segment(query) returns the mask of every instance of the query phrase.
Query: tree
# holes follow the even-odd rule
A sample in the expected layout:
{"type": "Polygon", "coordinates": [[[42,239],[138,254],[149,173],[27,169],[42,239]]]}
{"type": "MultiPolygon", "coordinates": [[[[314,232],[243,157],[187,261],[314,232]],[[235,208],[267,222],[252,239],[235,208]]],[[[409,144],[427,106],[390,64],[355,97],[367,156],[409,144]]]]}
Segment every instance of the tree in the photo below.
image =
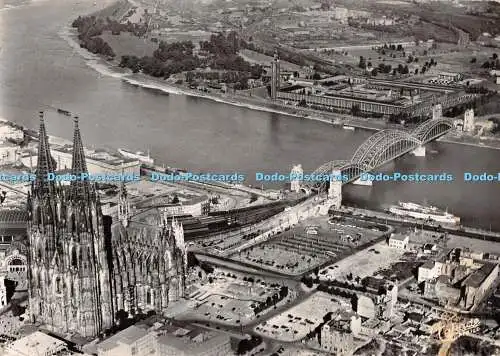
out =
{"type": "Polygon", "coordinates": [[[313,287],[313,283],[312,279],[304,276],[303,278],[302,276],[301,282],[309,288],[312,288],[313,287]]]}
{"type": "Polygon", "coordinates": [[[477,61],[476,57],[472,57],[474,58],[471,58],[470,63],[473,64],[477,62],[477,61]]]}
{"type": "Polygon", "coordinates": [[[417,76],[419,71],[417,67],[414,72],[415,76],[416,74],[417,76]]]}
{"type": "Polygon", "coordinates": [[[364,69],[366,69],[366,62],[364,57],[362,56],[360,56],[358,67],[364,69]]]}
{"type": "Polygon", "coordinates": [[[493,53],[492,55],[492,59],[495,60],[498,58],[498,57],[497,53],[493,53]]]}
{"type": "Polygon", "coordinates": [[[127,320],[128,316],[128,312],[122,309],[121,309],[117,311],[116,316],[117,321],[118,319],[118,324],[121,325],[127,320]]]}
{"type": "Polygon", "coordinates": [[[315,72],[312,76],[312,79],[315,80],[319,80],[321,79],[321,75],[319,73],[315,72]]]}
{"type": "Polygon", "coordinates": [[[178,204],[179,203],[179,199],[177,194],[174,194],[173,199],[172,197],[172,202],[170,203],[174,204],[178,204]]]}
{"type": "Polygon", "coordinates": [[[491,67],[491,63],[489,61],[485,61],[487,62],[484,62],[482,66],[481,67],[481,68],[486,69],[492,68],[491,67]]]}
{"type": "Polygon", "coordinates": [[[11,309],[13,316],[17,316],[16,317],[21,315],[25,312],[26,308],[21,306],[16,302],[18,301],[11,301],[11,309]]]}

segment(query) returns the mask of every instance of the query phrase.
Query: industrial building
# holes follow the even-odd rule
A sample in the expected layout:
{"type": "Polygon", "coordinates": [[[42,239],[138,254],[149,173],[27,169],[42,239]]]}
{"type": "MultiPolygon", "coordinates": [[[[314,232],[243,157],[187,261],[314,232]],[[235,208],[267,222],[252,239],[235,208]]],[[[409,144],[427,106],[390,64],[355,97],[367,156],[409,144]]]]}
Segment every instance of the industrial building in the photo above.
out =
{"type": "MultiPolygon", "coordinates": [[[[85,150],[85,156],[89,174],[111,174],[140,175],[140,170],[141,164],[139,160],[119,157],[102,150],[101,151],[85,150]]],[[[59,170],[71,168],[72,160],[72,145],[57,145],[51,144],[52,149],[51,152],[59,170]]],[[[25,151],[21,157],[21,162],[27,167],[36,167],[37,163],[37,156],[35,150],[31,151],[25,151]]]]}
{"type": "Polygon", "coordinates": [[[398,289],[397,285],[389,281],[372,277],[367,277],[364,281],[367,291],[367,292],[358,295],[356,311],[359,316],[369,319],[378,319],[385,320],[390,319],[394,315],[396,303],[397,303],[398,289]]]}
{"type": "Polygon", "coordinates": [[[230,337],[225,334],[191,325],[179,325],[173,324],[163,325],[163,323],[157,322],[152,326],[144,324],[138,324],[130,327],[110,337],[97,345],[97,352],[98,356],[145,356],[154,354],[160,356],[219,356],[235,355],[231,348],[230,337]]]}
{"type": "MultiPolygon", "coordinates": [[[[371,79],[341,76],[332,77],[319,80],[310,80],[299,79],[289,76],[287,83],[280,83],[283,79],[280,72],[280,63],[276,53],[271,65],[271,73],[270,94],[272,100],[280,100],[289,104],[308,106],[319,109],[340,111],[352,113],[356,110],[360,113],[376,115],[383,117],[404,113],[412,116],[425,115],[430,113],[434,104],[439,101],[445,108],[472,100],[472,96],[465,94],[460,86],[454,86],[376,79],[371,79]]],[[[453,82],[460,80],[464,77],[456,73],[440,73],[444,75],[450,74],[453,82]]]]}
{"type": "Polygon", "coordinates": [[[429,261],[418,268],[418,282],[423,282],[424,296],[430,298],[437,299],[441,305],[455,305],[468,310],[479,304],[496,281],[499,273],[499,264],[488,262],[474,258],[482,256],[472,253],[463,253],[459,250],[452,250],[444,260],[440,261],[429,261]]]}
{"type": "Polygon", "coordinates": [[[290,79],[287,86],[283,85],[277,92],[276,98],[290,104],[306,105],[320,109],[350,112],[356,110],[362,113],[383,116],[389,116],[401,113],[405,113],[418,115],[423,114],[430,114],[434,102],[442,102],[444,107],[448,107],[462,101],[471,99],[457,87],[406,82],[371,79],[353,78],[342,76],[337,76],[316,81],[299,79],[290,79]]]}
{"type": "Polygon", "coordinates": [[[479,304],[498,277],[499,271],[499,264],[485,263],[480,268],[469,275],[465,280],[462,285],[464,298],[463,302],[463,306],[467,309],[471,308],[479,304]]]}
{"type": "Polygon", "coordinates": [[[409,242],[409,235],[391,234],[391,235],[388,242],[389,247],[393,248],[402,249],[404,250],[408,248],[409,242]]]}
{"type": "Polygon", "coordinates": [[[108,356],[119,355],[126,356],[139,355],[137,356],[147,355],[155,352],[155,347],[154,342],[155,334],[149,332],[147,328],[143,326],[137,326],[133,325],[98,344],[97,349],[99,356],[108,356]]]}
{"type": "MultiPolygon", "coordinates": [[[[6,346],[6,353],[2,354],[5,356],[49,356],[61,354],[67,349],[67,344],[63,341],[39,331],[36,332],[27,336],[21,338],[6,346]]],[[[65,354],[70,355],[70,352],[65,354]]]]}
{"type": "Polygon", "coordinates": [[[342,310],[335,314],[321,329],[321,346],[323,350],[339,356],[351,354],[355,347],[355,338],[359,333],[361,329],[361,318],[354,313],[342,310]]]}
{"type": "Polygon", "coordinates": [[[188,215],[196,217],[206,215],[210,212],[210,198],[208,195],[194,196],[189,196],[177,195],[178,201],[177,203],[173,203],[171,194],[165,194],[163,195],[155,196],[148,199],[145,199],[136,205],[136,208],[149,208],[158,207],[162,212],[168,216],[175,216],[188,215]]]}

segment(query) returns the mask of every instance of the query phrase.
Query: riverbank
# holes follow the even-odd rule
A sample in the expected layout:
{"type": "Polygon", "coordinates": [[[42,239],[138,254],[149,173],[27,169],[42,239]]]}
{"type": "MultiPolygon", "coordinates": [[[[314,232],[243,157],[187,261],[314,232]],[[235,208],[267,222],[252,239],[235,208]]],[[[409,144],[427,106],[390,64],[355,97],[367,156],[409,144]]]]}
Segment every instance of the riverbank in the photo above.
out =
{"type": "MultiPolygon", "coordinates": [[[[93,54],[85,49],[80,47],[75,30],[69,25],[59,34],[68,44],[86,60],[87,65],[102,75],[117,78],[128,84],[146,89],[156,90],[167,94],[182,95],[206,99],[225,104],[259,111],[275,113],[302,119],[318,121],[339,128],[347,126],[364,130],[375,131],[393,128],[401,128],[394,125],[389,125],[384,120],[369,118],[354,117],[347,114],[332,113],[308,108],[288,106],[282,103],[274,102],[264,98],[236,93],[208,93],[188,88],[186,85],[176,84],[174,82],[145,75],[141,73],[133,73],[129,70],[119,67],[117,60],[107,61],[98,55],[93,54]]],[[[500,149],[500,140],[481,140],[468,136],[457,137],[449,133],[438,140],[442,142],[458,144],[483,148],[500,149]]]]}
{"type": "Polygon", "coordinates": [[[458,136],[452,132],[438,139],[438,141],[448,143],[459,144],[469,146],[485,148],[500,150],[500,139],[490,138],[486,138],[483,140],[480,138],[472,136],[458,136]]]}

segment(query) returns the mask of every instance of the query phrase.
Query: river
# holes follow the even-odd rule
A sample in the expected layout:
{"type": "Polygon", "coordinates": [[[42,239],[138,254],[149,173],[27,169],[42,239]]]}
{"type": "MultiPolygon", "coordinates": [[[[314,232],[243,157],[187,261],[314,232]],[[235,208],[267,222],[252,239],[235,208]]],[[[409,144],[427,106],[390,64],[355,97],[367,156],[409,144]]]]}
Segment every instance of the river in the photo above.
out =
{"type": "MultiPolygon", "coordinates": [[[[339,129],[323,123],[267,112],[263,112],[183,95],[167,94],[133,85],[124,81],[123,76],[110,69],[78,48],[72,47],[65,38],[67,23],[77,16],[94,10],[93,1],[57,0],[20,1],[4,0],[4,7],[0,12],[0,116],[31,128],[38,127],[37,112],[50,106],[62,108],[78,114],[84,142],[87,146],[144,150],[148,149],[158,162],[195,171],[222,172],[226,173],[241,172],[248,174],[248,184],[254,184],[255,172],[289,172],[292,165],[300,163],[306,171],[311,171],[323,163],[335,159],[350,159],[356,148],[372,133],[360,130],[353,132],[339,129]]],[[[500,208],[500,183],[463,183],[463,172],[500,171],[500,151],[446,143],[433,143],[427,146],[429,153],[426,158],[407,156],[386,167],[385,171],[396,170],[402,172],[447,172],[456,175],[457,180],[452,184],[375,183],[374,187],[349,186],[344,189],[344,201],[373,209],[398,200],[431,203],[461,216],[465,224],[500,230],[498,215],[500,208]]],[[[48,109],[46,117],[49,134],[72,139],[72,121],[48,109]]],[[[100,1],[97,7],[102,7],[112,1],[100,1]]]]}

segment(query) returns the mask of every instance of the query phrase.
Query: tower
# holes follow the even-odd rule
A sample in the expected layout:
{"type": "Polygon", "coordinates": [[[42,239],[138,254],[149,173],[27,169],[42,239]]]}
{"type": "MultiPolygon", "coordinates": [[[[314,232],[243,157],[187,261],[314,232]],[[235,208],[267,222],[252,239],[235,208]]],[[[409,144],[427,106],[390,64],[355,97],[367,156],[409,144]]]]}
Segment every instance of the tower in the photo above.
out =
{"type": "Polygon", "coordinates": [[[55,171],[55,166],[51,155],[42,114],[40,116],[40,128],[38,158],[36,173],[37,178],[32,188],[32,193],[28,199],[29,220],[28,224],[29,262],[29,303],[32,322],[41,322],[50,330],[60,333],[76,333],[84,337],[93,337],[112,326],[113,322],[113,307],[109,277],[109,271],[103,231],[103,217],[95,188],[85,177],[87,170],[77,117],[75,121],[73,149],[72,174],[80,178],[63,187],[45,179],[46,175],[55,171]]]}
{"type": "Polygon", "coordinates": [[[303,170],[301,164],[293,166],[293,167],[290,174],[291,190],[291,191],[295,192],[299,192],[300,190],[301,181],[303,180],[303,170]]]}
{"type": "Polygon", "coordinates": [[[473,132],[475,128],[474,109],[467,109],[464,114],[464,118],[463,131],[468,132],[473,132]]]}
{"type": "Polygon", "coordinates": [[[442,106],[441,104],[437,104],[433,106],[432,111],[432,118],[433,120],[437,120],[442,118],[442,106]]]}
{"type": "Polygon", "coordinates": [[[275,52],[274,57],[272,62],[271,63],[271,98],[272,100],[276,100],[278,91],[279,91],[280,85],[280,63],[277,50],[275,52]]]}
{"type": "Polygon", "coordinates": [[[336,209],[340,208],[342,199],[342,180],[340,179],[342,175],[342,172],[338,170],[333,170],[331,174],[332,174],[330,181],[330,184],[328,192],[328,199],[332,201],[332,205],[336,209]]]}

